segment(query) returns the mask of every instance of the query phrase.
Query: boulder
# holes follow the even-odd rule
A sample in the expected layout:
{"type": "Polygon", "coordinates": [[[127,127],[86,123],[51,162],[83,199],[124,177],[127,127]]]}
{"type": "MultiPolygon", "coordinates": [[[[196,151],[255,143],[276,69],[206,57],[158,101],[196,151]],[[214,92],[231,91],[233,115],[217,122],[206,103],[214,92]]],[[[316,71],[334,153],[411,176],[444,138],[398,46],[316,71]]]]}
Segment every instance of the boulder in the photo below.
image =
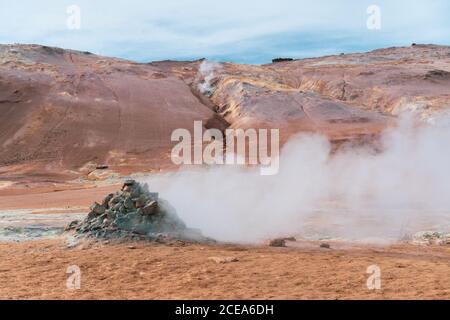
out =
{"type": "Polygon", "coordinates": [[[66,231],[75,230],[78,226],[80,223],[80,221],[76,220],[71,222],[70,221],[69,225],[66,226],[64,230],[66,231]]]}
{"type": "Polygon", "coordinates": [[[146,196],[141,195],[140,197],[132,199],[133,202],[135,207],[138,208],[142,208],[146,205],[148,200],[146,196]]]}
{"type": "Polygon", "coordinates": [[[273,239],[268,241],[268,246],[275,247],[286,247],[286,243],[285,239],[280,238],[278,239],[273,239]]]}
{"type": "Polygon", "coordinates": [[[150,216],[151,215],[155,214],[158,208],[158,203],[155,201],[149,201],[144,207],[142,211],[144,215],[150,216]]]}
{"type": "Polygon", "coordinates": [[[123,185],[124,186],[134,186],[138,183],[134,180],[130,179],[129,180],[125,180],[125,181],[123,185]]]}
{"type": "Polygon", "coordinates": [[[105,197],[102,203],[102,207],[103,206],[107,209],[111,208],[110,207],[109,204],[112,199],[114,196],[114,194],[109,194],[109,195],[105,197]]]}
{"type": "Polygon", "coordinates": [[[134,203],[130,197],[126,197],[128,198],[125,198],[124,204],[123,204],[126,209],[130,210],[135,208],[134,203]]]}
{"type": "Polygon", "coordinates": [[[91,211],[92,212],[98,215],[100,215],[104,213],[105,213],[106,209],[103,205],[101,205],[96,202],[90,207],[91,211]]]}

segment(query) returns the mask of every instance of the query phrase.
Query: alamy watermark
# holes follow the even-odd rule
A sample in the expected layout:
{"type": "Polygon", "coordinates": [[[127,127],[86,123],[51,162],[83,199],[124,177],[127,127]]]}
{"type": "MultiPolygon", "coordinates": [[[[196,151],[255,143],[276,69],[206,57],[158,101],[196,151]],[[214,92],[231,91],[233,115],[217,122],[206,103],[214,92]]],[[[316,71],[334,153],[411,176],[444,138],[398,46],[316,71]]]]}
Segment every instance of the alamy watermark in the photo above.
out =
{"type": "Polygon", "coordinates": [[[371,30],[380,30],[381,28],[381,8],[377,5],[370,5],[367,9],[367,11],[366,11],[369,16],[366,23],[368,29],[371,30]]]}
{"type": "Polygon", "coordinates": [[[171,142],[178,142],[172,150],[171,155],[172,162],[177,165],[237,165],[244,166],[249,165],[260,166],[260,175],[274,175],[278,173],[279,167],[279,129],[228,129],[223,132],[217,129],[208,129],[203,132],[203,125],[202,121],[194,121],[193,137],[190,130],[182,128],[177,129],[171,134],[171,142]]]}
{"type": "Polygon", "coordinates": [[[381,288],[381,268],[376,265],[372,265],[367,268],[366,274],[370,274],[370,275],[367,280],[366,284],[368,289],[371,290],[380,290],[381,288]]]}
{"type": "Polygon", "coordinates": [[[66,270],[67,275],[68,273],[68,277],[66,281],[66,286],[68,290],[79,290],[81,287],[81,272],[80,268],[76,265],[70,265],[66,270]]]}
{"type": "Polygon", "coordinates": [[[71,5],[66,8],[66,12],[68,16],[66,20],[66,25],[69,30],[80,30],[81,28],[81,8],[77,5],[71,5]]]}

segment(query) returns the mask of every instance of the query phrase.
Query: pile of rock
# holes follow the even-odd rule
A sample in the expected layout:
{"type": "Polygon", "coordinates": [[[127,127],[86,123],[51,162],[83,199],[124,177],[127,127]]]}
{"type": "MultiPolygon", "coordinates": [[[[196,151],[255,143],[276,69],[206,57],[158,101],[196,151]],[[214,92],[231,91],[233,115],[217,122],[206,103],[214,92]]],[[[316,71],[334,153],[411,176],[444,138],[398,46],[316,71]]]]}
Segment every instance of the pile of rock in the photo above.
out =
{"type": "Polygon", "coordinates": [[[419,232],[414,235],[412,241],[413,244],[420,245],[450,245],[450,233],[437,232],[433,231],[426,231],[422,232],[419,232]]]}
{"type": "Polygon", "coordinates": [[[75,230],[76,235],[100,238],[122,238],[127,237],[133,239],[143,238],[148,239],[157,239],[162,237],[177,238],[188,238],[198,240],[202,238],[200,233],[191,229],[187,229],[186,225],[177,216],[174,208],[170,206],[168,202],[159,198],[158,194],[150,192],[147,184],[140,184],[133,180],[127,180],[120,191],[106,196],[101,204],[97,203],[93,204],[89,213],[83,221],[74,221],[67,226],[66,231],[75,230]]]}

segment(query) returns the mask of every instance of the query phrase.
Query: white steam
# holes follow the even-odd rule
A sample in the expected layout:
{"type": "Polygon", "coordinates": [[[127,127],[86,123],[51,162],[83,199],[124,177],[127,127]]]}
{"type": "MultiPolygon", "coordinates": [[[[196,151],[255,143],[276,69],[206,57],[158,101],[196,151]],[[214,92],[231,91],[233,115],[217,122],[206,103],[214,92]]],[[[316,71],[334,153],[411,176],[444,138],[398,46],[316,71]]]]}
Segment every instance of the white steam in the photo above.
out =
{"type": "Polygon", "coordinates": [[[190,227],[201,229],[204,234],[219,240],[237,242],[256,242],[273,237],[294,235],[309,238],[331,237],[352,240],[397,240],[409,234],[428,229],[448,231],[450,226],[450,126],[413,126],[411,121],[402,119],[397,128],[385,132],[382,138],[383,153],[376,153],[369,148],[349,148],[331,156],[329,142],[323,136],[302,134],[292,138],[284,147],[281,153],[279,174],[275,176],[260,176],[258,170],[231,167],[227,166],[198,171],[183,170],[174,174],[153,178],[148,181],[152,189],[156,189],[176,208],[179,215],[190,227]]]}
{"type": "Polygon", "coordinates": [[[213,92],[213,87],[212,83],[215,77],[215,73],[216,71],[221,69],[223,67],[220,63],[212,61],[206,60],[204,60],[201,64],[199,68],[199,73],[200,81],[198,85],[198,90],[203,94],[207,95],[211,95],[213,92]]]}

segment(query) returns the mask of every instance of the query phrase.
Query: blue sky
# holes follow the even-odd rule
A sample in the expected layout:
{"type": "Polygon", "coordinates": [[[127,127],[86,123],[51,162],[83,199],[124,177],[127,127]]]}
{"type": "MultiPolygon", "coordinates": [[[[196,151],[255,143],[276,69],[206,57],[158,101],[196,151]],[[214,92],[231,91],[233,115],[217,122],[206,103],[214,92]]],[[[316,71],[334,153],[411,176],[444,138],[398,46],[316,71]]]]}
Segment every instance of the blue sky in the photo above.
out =
{"type": "Polygon", "coordinates": [[[215,60],[249,63],[265,63],[276,57],[291,57],[298,58],[357,51],[365,51],[381,47],[409,45],[413,42],[424,43],[450,44],[450,1],[446,0],[339,0],[270,0],[232,0],[216,1],[194,0],[115,0],[39,0],[0,0],[0,43],[34,43],[90,51],[98,54],[120,57],[140,61],[149,61],[167,59],[195,59],[204,57],[215,60]],[[377,5],[381,11],[381,30],[369,30],[366,23],[369,16],[366,9],[371,5],[377,5]],[[69,15],[66,11],[71,4],[80,7],[80,29],[71,30],[66,26],[69,15]]]}

